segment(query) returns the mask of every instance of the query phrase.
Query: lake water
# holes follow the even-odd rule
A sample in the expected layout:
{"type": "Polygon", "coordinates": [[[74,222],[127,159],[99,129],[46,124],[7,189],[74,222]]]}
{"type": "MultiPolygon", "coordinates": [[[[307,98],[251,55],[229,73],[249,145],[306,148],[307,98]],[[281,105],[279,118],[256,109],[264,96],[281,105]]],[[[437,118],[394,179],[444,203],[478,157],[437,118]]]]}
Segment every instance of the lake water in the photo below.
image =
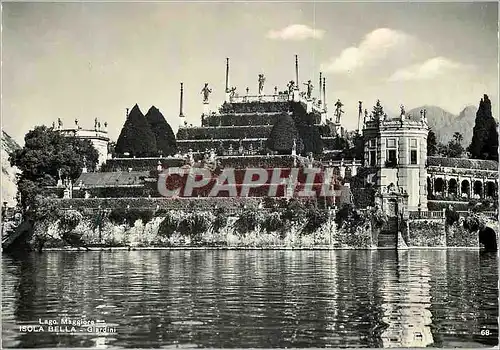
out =
{"type": "Polygon", "coordinates": [[[455,347],[490,347],[498,343],[498,263],[496,255],[464,250],[362,251],[260,251],[145,250],[140,251],[62,252],[33,253],[22,257],[2,256],[3,347],[332,347],[391,347],[414,346],[455,347]],[[36,326],[50,320],[60,321],[64,316],[72,320],[103,320],[107,326],[98,333],[76,326],[76,334],[57,334],[45,326],[42,332],[22,332],[20,326],[36,326]]]}

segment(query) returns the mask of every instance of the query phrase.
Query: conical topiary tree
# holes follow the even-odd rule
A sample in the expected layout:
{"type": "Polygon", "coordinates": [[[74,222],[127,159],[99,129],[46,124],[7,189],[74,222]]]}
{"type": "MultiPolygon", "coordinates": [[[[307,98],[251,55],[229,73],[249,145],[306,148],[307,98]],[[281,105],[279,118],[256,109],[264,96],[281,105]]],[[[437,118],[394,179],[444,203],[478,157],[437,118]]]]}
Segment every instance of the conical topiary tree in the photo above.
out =
{"type": "Polygon", "coordinates": [[[498,160],[498,134],[496,121],[492,115],[491,102],[486,94],[485,94],[481,100],[476,114],[475,125],[473,129],[473,135],[471,143],[468,148],[472,159],[481,159],[498,160]]]}
{"type": "Polygon", "coordinates": [[[131,110],[117,140],[115,149],[118,154],[123,154],[127,152],[134,156],[155,156],[157,153],[155,136],[151,129],[149,124],[145,117],[140,110],[137,103],[131,110]]]}
{"type": "Polygon", "coordinates": [[[300,123],[297,127],[300,137],[303,140],[304,148],[302,153],[308,154],[310,151],[314,154],[318,154],[322,153],[323,149],[323,142],[320,133],[319,128],[315,125],[309,125],[305,123],[300,123]]]}
{"type": "Polygon", "coordinates": [[[171,127],[165,119],[161,112],[153,105],[146,114],[145,117],[148,122],[153,133],[155,137],[157,150],[159,152],[163,155],[172,155],[177,152],[177,148],[175,136],[171,127]]]}
{"type": "Polygon", "coordinates": [[[282,114],[277,120],[274,125],[272,129],[269,137],[267,141],[268,148],[281,154],[290,154],[292,150],[294,139],[296,142],[296,149],[297,153],[301,153],[304,149],[303,143],[300,137],[294,121],[291,115],[286,114],[282,114]]]}

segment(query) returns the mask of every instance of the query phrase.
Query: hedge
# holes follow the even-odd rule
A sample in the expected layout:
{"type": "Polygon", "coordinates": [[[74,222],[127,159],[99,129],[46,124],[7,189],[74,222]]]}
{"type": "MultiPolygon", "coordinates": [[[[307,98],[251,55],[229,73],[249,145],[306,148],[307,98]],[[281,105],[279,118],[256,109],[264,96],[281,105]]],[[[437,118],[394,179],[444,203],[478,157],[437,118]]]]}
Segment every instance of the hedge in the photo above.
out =
{"type": "Polygon", "coordinates": [[[208,127],[211,126],[237,126],[260,125],[273,125],[278,117],[281,113],[264,113],[262,114],[257,113],[253,114],[243,114],[237,115],[233,114],[211,115],[203,119],[202,126],[208,127]]]}
{"type": "Polygon", "coordinates": [[[270,102],[265,102],[253,101],[255,102],[235,103],[224,103],[218,111],[222,114],[249,113],[267,113],[288,112],[290,109],[290,102],[286,101],[270,102]]]}
{"type": "Polygon", "coordinates": [[[177,135],[177,140],[192,140],[215,139],[233,139],[256,138],[268,138],[271,131],[272,125],[247,125],[245,126],[221,127],[197,127],[179,128],[177,135]]]}
{"type": "Polygon", "coordinates": [[[185,164],[185,159],[181,158],[168,158],[154,157],[152,158],[120,158],[108,159],[101,169],[101,172],[125,171],[129,168],[131,168],[135,171],[144,171],[149,170],[156,169],[159,161],[163,167],[177,167],[181,166],[185,164]]]}

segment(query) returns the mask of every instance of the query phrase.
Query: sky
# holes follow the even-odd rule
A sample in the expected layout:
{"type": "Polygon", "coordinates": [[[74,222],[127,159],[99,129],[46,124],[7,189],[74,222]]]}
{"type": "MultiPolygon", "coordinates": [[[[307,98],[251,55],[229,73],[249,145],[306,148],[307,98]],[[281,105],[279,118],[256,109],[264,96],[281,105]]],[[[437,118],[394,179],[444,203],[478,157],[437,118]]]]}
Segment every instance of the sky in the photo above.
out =
{"type": "Polygon", "coordinates": [[[349,129],[357,128],[358,100],[370,111],[378,98],[386,110],[398,113],[401,103],[407,110],[424,105],[437,105],[457,115],[466,105],[477,105],[483,94],[488,94],[493,103],[493,113],[498,118],[498,3],[320,2],[184,2],[173,3],[145,2],[2,3],[2,128],[22,144],[25,133],[37,125],[50,125],[60,117],[66,127],[73,126],[76,117],[82,127],[93,127],[95,118],[108,123],[110,137],[116,140],[125,121],[126,109],[138,104],[144,115],[153,104],[159,109],[176,132],[179,123],[179,83],[184,82],[184,113],[189,124],[200,125],[203,108],[201,90],[206,81],[212,89],[210,108],[216,111],[224,100],[226,57],[230,58],[230,83],[241,95],[248,86],[251,94],[257,91],[259,74],[266,75],[264,93],[272,93],[275,86],[285,91],[287,82],[295,78],[295,54],[299,56],[299,79],[301,83],[312,80],[314,96],[318,96],[319,72],[326,78],[326,99],[332,114],[338,98],[345,104],[342,124],[349,129]]]}

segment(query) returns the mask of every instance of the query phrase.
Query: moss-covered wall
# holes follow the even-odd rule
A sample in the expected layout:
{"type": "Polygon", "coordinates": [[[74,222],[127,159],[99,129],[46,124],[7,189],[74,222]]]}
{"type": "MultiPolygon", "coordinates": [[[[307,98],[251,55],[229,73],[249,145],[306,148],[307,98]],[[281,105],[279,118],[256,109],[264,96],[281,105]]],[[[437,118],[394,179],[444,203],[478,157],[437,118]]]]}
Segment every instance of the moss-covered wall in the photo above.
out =
{"type": "Polygon", "coordinates": [[[446,247],[446,240],[444,220],[425,220],[420,219],[418,220],[411,220],[408,222],[407,245],[411,247],[446,247]]]}
{"type": "Polygon", "coordinates": [[[231,215],[225,212],[202,211],[196,212],[173,210],[151,215],[136,215],[132,220],[126,215],[118,213],[104,217],[101,221],[96,214],[83,211],[73,210],[60,215],[56,218],[47,218],[36,223],[35,232],[31,243],[35,248],[66,247],[108,246],[151,247],[190,247],[194,246],[215,247],[291,247],[300,248],[317,247],[356,248],[369,248],[373,245],[369,221],[356,227],[345,225],[337,229],[333,213],[323,212],[320,220],[313,220],[311,216],[298,218],[288,219],[283,211],[271,213],[248,210],[237,215],[231,215]],[[124,216],[121,222],[120,215],[124,216]]]}
{"type": "Polygon", "coordinates": [[[461,221],[456,222],[451,225],[446,225],[446,247],[479,247],[479,237],[478,232],[475,231],[471,232],[463,226],[463,220],[459,220],[461,221]]]}

